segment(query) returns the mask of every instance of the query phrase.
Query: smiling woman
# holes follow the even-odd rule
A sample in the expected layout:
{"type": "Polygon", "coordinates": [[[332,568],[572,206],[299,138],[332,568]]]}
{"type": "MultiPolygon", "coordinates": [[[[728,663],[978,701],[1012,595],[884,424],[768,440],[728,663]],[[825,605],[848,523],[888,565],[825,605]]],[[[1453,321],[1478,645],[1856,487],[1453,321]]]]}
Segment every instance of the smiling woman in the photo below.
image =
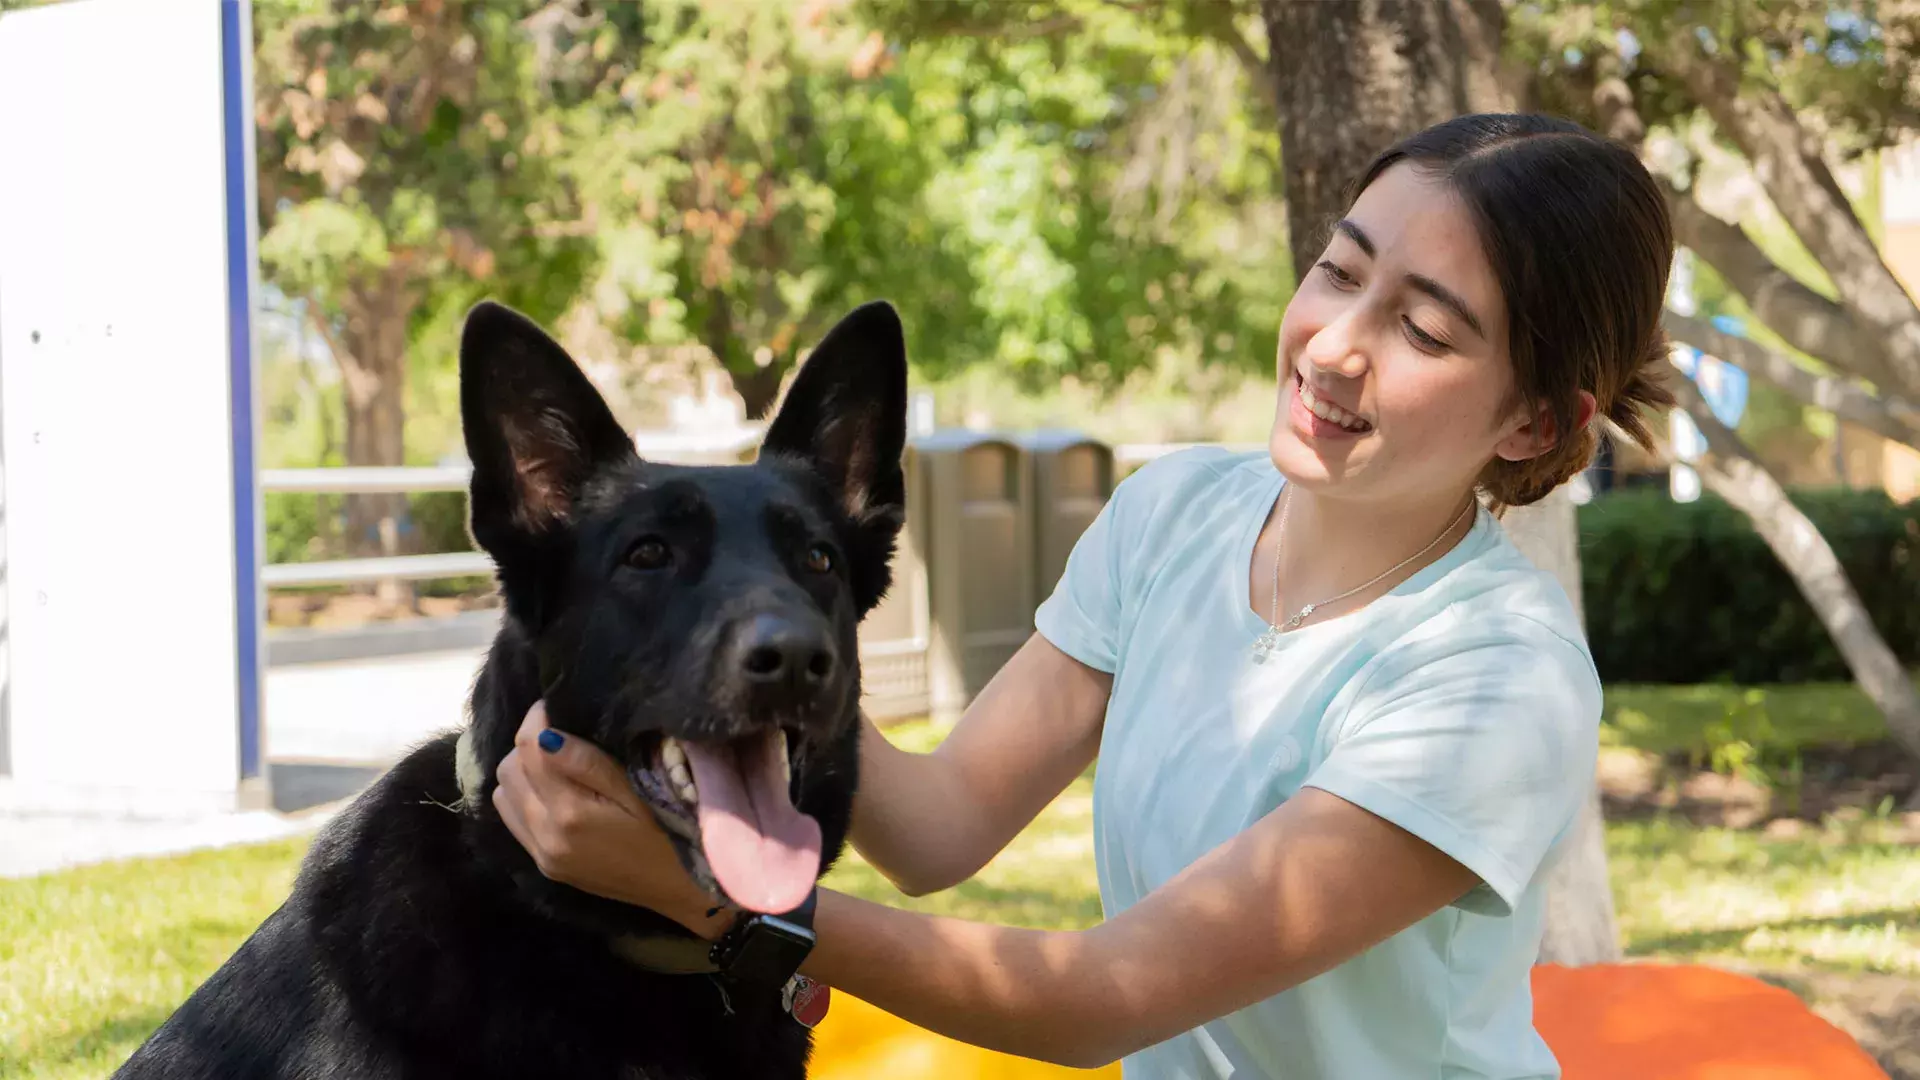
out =
{"type": "MultiPolygon", "coordinates": [[[[851,840],[870,863],[909,894],[946,889],[977,872],[1097,757],[1092,825],[1105,923],[1083,931],[1029,931],[910,913],[821,889],[805,973],[921,1027],[981,1047],[1081,1067],[1124,1059],[1128,1078],[1550,1078],[1561,1070],[1533,1023],[1528,974],[1541,942],[1544,870],[1559,854],[1594,773],[1601,688],[1568,596],[1518,552],[1480,496],[1497,507],[1534,502],[1588,460],[1596,415],[1644,437],[1637,409],[1665,403],[1659,314],[1673,242],[1659,190],[1632,153],[1562,120],[1505,114],[1451,120],[1388,149],[1363,176],[1315,267],[1304,275],[1279,327],[1276,417],[1265,453],[1195,449],[1163,457],[1129,477],[1075,546],[1059,585],[1035,614],[1036,634],[995,677],[936,751],[910,754],[864,726],[851,840]]],[[[555,832],[515,829],[544,867],[587,890],[645,905],[710,938],[728,930],[671,860],[611,853],[660,850],[652,822],[599,813],[584,789],[588,755],[537,755],[515,763],[494,797],[517,815],[571,823],[555,832]]]]}

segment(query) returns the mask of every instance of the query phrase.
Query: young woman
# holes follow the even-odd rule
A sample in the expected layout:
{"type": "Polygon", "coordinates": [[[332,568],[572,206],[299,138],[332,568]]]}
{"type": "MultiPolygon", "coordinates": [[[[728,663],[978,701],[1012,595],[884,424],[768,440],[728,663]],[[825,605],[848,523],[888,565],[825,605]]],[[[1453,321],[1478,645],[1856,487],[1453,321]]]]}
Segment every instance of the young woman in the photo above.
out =
{"type": "MultiPolygon", "coordinates": [[[[1662,194],[1633,154],[1571,123],[1535,116],[1480,115],[1444,122],[1389,149],[1359,179],[1318,263],[1305,269],[1278,331],[1278,409],[1266,454],[1194,450],[1159,459],[1127,479],[1074,550],[1062,582],[1036,613],[1037,633],[995,678],[936,752],[906,754],[868,726],[852,841],[907,894],[945,889],[973,875],[1097,756],[1093,827],[1105,922],[1084,932],[1038,932],[919,915],[821,890],[805,973],[940,1034],[1013,1054],[1087,1067],[1123,1058],[1129,1078],[1509,1078],[1558,1076],[1557,1063],[1532,1026],[1529,975],[1542,933],[1544,870],[1563,847],[1593,774],[1602,693],[1579,624],[1560,586],[1518,554],[1489,509],[1538,501],[1590,460],[1596,415],[1646,441],[1640,408],[1668,404],[1660,316],[1673,244],[1662,194]]],[[[610,758],[575,739],[543,752],[538,707],[502,770],[496,805],[555,878],[668,913],[707,937],[724,931],[610,758]]]]}

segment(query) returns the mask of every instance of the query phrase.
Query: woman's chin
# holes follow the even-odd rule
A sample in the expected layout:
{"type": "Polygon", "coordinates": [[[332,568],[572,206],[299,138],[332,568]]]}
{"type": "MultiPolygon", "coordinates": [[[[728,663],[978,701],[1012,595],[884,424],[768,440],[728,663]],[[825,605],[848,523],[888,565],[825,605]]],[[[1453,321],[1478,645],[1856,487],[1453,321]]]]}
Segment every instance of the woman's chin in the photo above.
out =
{"type": "MultiPolygon", "coordinates": [[[[1297,483],[1306,488],[1317,488],[1334,483],[1335,478],[1327,463],[1313,447],[1306,445],[1284,422],[1275,428],[1270,437],[1268,446],[1270,462],[1291,483],[1297,483]]],[[[1349,462],[1343,461],[1342,466],[1350,466],[1349,462]]]]}

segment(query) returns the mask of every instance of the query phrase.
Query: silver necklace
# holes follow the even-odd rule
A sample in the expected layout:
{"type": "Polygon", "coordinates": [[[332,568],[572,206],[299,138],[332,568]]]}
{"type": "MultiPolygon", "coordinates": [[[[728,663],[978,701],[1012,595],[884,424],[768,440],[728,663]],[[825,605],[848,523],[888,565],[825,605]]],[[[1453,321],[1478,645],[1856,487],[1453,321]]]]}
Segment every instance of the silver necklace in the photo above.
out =
{"type": "Polygon", "coordinates": [[[1316,610],[1359,593],[1424,555],[1439,543],[1473,508],[1474,502],[1471,498],[1467,505],[1437,536],[1418,552],[1364,583],[1333,597],[1303,606],[1283,623],[1279,620],[1278,597],[1278,572],[1281,544],[1291,500],[1290,490],[1284,491],[1274,547],[1272,592],[1269,624],[1253,644],[1253,659],[1262,664],[1277,649],[1280,637],[1283,633],[1297,628],[1316,610]]]}

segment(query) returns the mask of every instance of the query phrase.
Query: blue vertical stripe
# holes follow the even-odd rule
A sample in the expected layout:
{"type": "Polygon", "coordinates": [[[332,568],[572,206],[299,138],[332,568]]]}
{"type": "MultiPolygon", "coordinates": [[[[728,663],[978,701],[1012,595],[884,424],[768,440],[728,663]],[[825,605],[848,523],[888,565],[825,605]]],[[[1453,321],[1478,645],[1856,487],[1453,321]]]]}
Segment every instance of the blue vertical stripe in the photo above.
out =
{"type": "Polygon", "coordinates": [[[250,779],[262,776],[261,703],[261,623],[259,510],[260,500],[257,484],[252,310],[254,251],[250,86],[251,25],[242,0],[221,0],[222,64],[231,438],[232,442],[237,670],[240,778],[250,779]]]}

